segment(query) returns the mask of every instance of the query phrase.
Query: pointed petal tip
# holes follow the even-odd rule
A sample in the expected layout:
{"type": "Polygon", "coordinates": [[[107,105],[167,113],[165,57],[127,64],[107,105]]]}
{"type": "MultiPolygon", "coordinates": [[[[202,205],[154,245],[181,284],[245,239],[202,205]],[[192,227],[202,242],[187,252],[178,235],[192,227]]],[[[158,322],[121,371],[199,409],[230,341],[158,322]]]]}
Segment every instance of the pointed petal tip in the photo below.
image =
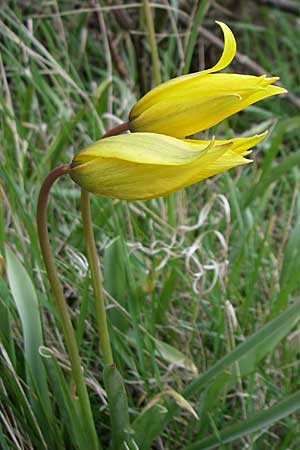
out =
{"type": "Polygon", "coordinates": [[[274,85],[273,83],[275,83],[280,80],[280,77],[274,76],[276,77],[267,77],[265,78],[265,82],[267,82],[266,88],[267,87],[269,86],[276,87],[278,90],[277,94],[281,93],[283,94],[288,92],[288,90],[283,87],[278,85],[274,85]]]}
{"type": "Polygon", "coordinates": [[[269,131],[270,130],[266,130],[263,132],[255,135],[255,137],[262,139],[266,137],[268,135],[269,131]]]}

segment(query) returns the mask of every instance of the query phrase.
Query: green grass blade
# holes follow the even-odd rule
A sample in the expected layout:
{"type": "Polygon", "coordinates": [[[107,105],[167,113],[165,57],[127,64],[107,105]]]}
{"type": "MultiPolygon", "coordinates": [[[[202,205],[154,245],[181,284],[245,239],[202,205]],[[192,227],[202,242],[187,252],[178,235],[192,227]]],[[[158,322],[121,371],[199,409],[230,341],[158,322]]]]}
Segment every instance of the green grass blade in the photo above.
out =
{"type": "Polygon", "coordinates": [[[45,365],[52,387],[60,414],[60,429],[63,435],[64,434],[72,441],[75,448],[81,450],[86,450],[86,443],[88,438],[83,420],[80,414],[80,410],[76,396],[72,392],[69,384],[66,380],[62,371],[62,370],[57,361],[54,354],[46,348],[44,348],[43,352],[45,356],[45,365]]]}
{"type": "Polygon", "coordinates": [[[189,397],[198,393],[212,383],[220,376],[225,376],[231,368],[235,371],[234,363],[238,363],[241,376],[253,371],[260,360],[273,350],[280,340],[287,335],[289,331],[293,328],[300,318],[300,302],[297,301],[274,319],[246,340],[235,349],[220,360],[213,366],[203,374],[196,378],[184,391],[184,396],[189,397]]]}
{"type": "Polygon", "coordinates": [[[275,423],[291,414],[299,409],[300,409],[300,393],[298,392],[293,394],[268,410],[262,411],[245,421],[226,428],[220,431],[218,437],[212,436],[201,440],[187,447],[186,450],[210,450],[216,448],[220,448],[220,444],[225,444],[247,436],[251,433],[267,429],[275,423]]]}
{"type": "MultiPolygon", "coordinates": [[[[300,301],[297,301],[274,319],[254,334],[247,339],[234,350],[225,356],[209,369],[194,380],[183,392],[183,397],[188,398],[195,395],[199,395],[202,390],[209,388],[216,395],[218,390],[225,387],[227,383],[234,382],[236,375],[236,365],[238,362],[240,374],[245,375],[253,371],[261,359],[273,350],[280,340],[285,337],[300,319],[300,301]]],[[[176,413],[178,409],[174,404],[168,406],[169,412],[156,431],[157,434],[152,435],[153,440],[159,436],[168,423],[176,413]]],[[[151,447],[142,447],[142,450],[146,450],[151,447]]]]}
{"type": "Polygon", "coordinates": [[[199,0],[197,8],[194,19],[192,23],[192,27],[189,36],[186,48],[185,54],[184,65],[183,69],[182,74],[186,74],[189,72],[193,54],[195,46],[197,42],[197,39],[200,26],[209,6],[209,0],[199,0]]]}
{"type": "Polygon", "coordinates": [[[287,173],[288,173],[295,167],[299,167],[300,161],[300,153],[295,153],[286,157],[280,164],[273,168],[269,170],[268,175],[262,178],[251,190],[245,200],[245,206],[248,206],[253,200],[259,196],[263,195],[264,193],[271,184],[275,182],[281,177],[287,173]]]}

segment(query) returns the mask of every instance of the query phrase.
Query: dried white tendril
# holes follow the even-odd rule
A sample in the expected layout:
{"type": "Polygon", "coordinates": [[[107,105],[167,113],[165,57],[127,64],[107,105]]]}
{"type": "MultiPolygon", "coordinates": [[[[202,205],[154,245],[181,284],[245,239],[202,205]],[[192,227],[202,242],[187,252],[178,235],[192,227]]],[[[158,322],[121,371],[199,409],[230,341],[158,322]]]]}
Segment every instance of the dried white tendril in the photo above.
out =
{"type": "Polygon", "coordinates": [[[80,278],[84,278],[87,274],[88,270],[88,263],[87,259],[85,255],[75,250],[70,246],[66,246],[66,251],[68,258],[69,262],[76,271],[80,278]]]}
{"type": "MultiPolygon", "coordinates": [[[[155,257],[155,272],[161,271],[168,263],[172,259],[180,259],[184,260],[185,267],[192,280],[192,286],[195,293],[208,293],[215,285],[218,280],[223,283],[228,264],[228,244],[230,232],[230,207],[228,201],[224,195],[219,194],[212,196],[211,200],[203,207],[199,213],[197,223],[190,225],[181,225],[175,230],[169,227],[167,233],[166,240],[156,239],[155,236],[156,231],[161,233],[162,221],[160,217],[152,217],[150,220],[150,232],[152,239],[151,244],[147,246],[139,242],[128,242],[127,244],[131,253],[147,255],[149,259],[149,266],[152,265],[152,261],[155,257]],[[205,250],[203,240],[209,236],[217,240],[218,246],[218,254],[213,254],[205,250]],[[222,234],[218,229],[220,223],[225,220],[225,230],[222,234]],[[199,232],[197,238],[194,238],[195,232],[199,232]],[[208,277],[207,274],[213,272],[213,276],[208,277]]],[[[132,204],[131,211],[134,214],[143,215],[144,213],[138,206],[143,208],[142,204],[132,204]]]]}

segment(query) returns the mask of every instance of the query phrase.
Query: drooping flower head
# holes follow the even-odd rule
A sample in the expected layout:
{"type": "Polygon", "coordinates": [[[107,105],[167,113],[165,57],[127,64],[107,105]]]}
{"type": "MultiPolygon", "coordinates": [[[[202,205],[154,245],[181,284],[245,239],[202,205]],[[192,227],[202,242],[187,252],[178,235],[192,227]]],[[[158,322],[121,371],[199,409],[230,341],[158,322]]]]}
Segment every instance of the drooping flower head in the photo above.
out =
{"type": "Polygon", "coordinates": [[[231,31],[225,24],[218,22],[224,34],[224,48],[221,58],[213,68],[197,73],[179,77],[164,83],[149,92],[134,105],[129,116],[129,127],[132,133],[108,137],[91,145],[76,155],[71,165],[71,176],[75,182],[88,191],[104,197],[132,200],[153,198],[170,193],[233,167],[251,162],[245,157],[250,153],[249,149],[263,139],[266,133],[246,138],[236,138],[228,140],[206,140],[179,139],[210,127],[251,104],[270,96],[286,92],[283,88],[271,84],[279,78],[274,77],[256,76],[222,73],[216,73],[228,66],[236,53],[236,41],[231,31]]]}
{"type": "Polygon", "coordinates": [[[150,133],[130,133],[106,138],[95,143],[76,155],[72,163],[71,177],[82,187],[88,191],[100,196],[130,200],[141,200],[165,195],[236,166],[252,162],[244,157],[249,154],[249,149],[263,139],[266,133],[248,138],[238,138],[230,140],[207,141],[201,140],[182,140],[160,134],[150,133]]]}

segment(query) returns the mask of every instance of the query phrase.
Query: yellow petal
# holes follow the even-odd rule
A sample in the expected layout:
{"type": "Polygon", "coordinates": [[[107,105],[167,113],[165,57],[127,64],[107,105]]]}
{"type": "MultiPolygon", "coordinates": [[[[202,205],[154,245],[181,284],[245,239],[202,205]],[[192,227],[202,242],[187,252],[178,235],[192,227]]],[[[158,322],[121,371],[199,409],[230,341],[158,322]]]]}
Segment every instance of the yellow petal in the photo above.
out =
{"type": "Polygon", "coordinates": [[[144,164],[173,165],[180,165],[188,163],[199,156],[212,142],[206,140],[204,145],[200,144],[196,147],[187,142],[172,137],[159,134],[147,133],[132,133],[108,137],[100,140],[92,144],[76,155],[73,161],[73,166],[93,160],[99,157],[104,158],[112,158],[144,164]]]}
{"type": "Polygon", "coordinates": [[[215,66],[209,69],[203,72],[210,73],[220,71],[227,67],[233,59],[236,53],[236,41],[234,36],[230,28],[226,24],[219,21],[215,21],[221,28],[223,32],[224,36],[224,47],[223,52],[220,59],[215,66]]]}
{"type": "Polygon", "coordinates": [[[140,162],[136,155],[141,153],[135,153],[135,134],[123,135],[123,144],[127,140],[128,150],[123,152],[127,159],[123,159],[119,150],[119,146],[115,145],[115,151],[104,149],[112,137],[95,144],[95,148],[91,153],[89,149],[82,151],[79,155],[75,156],[71,171],[71,176],[75,182],[88,191],[104,197],[132,200],[153,198],[170,193],[233,167],[251,162],[243,157],[247,152],[250,146],[262,139],[263,135],[255,136],[251,138],[239,138],[231,140],[210,142],[206,141],[194,142],[187,140],[181,141],[168,137],[149,133],[149,137],[144,133],[142,137],[145,141],[144,151],[152,154],[153,160],[146,159],[143,152],[140,162]],[[189,158],[180,157],[178,152],[176,158],[170,158],[171,164],[166,163],[173,145],[176,153],[180,147],[184,154],[189,148],[189,158]],[[157,152],[153,152],[153,148],[161,146],[162,138],[166,138],[163,143],[168,147],[166,151],[160,148],[165,156],[157,157],[157,152]],[[135,156],[129,159],[130,152],[135,156]]]}
{"type": "MultiPolygon", "coordinates": [[[[243,156],[250,154],[249,149],[252,148],[265,138],[268,133],[267,131],[263,132],[263,133],[249,137],[235,138],[230,139],[226,140],[220,140],[214,139],[214,145],[218,145],[231,144],[230,151],[232,151],[243,156]]],[[[209,145],[212,141],[206,140],[184,139],[183,141],[195,146],[200,145],[204,147],[209,145]]]]}
{"type": "Polygon", "coordinates": [[[186,98],[182,97],[166,99],[162,100],[147,110],[131,123],[130,127],[133,132],[137,132],[142,130],[146,132],[161,133],[170,136],[179,137],[183,137],[208,128],[213,124],[223,119],[224,112],[230,110],[237,109],[241,99],[238,95],[222,95],[218,96],[208,97],[190,100],[186,98]]]}
{"type": "Polygon", "coordinates": [[[287,92],[283,88],[270,85],[279,79],[277,77],[267,78],[263,76],[256,76],[222,73],[215,73],[227,67],[235,56],[236,50],[236,42],[233,34],[228,26],[221,22],[217,22],[222,29],[224,36],[224,48],[220,59],[213,67],[204,71],[175,78],[158,86],[149,92],[136,103],[129,114],[130,130],[134,132],[147,132],[160,133],[175,137],[184,137],[209,128],[235,113],[256,102],[270,96],[287,92]]]}
{"type": "Polygon", "coordinates": [[[144,111],[156,103],[160,101],[161,97],[169,97],[173,95],[180,95],[181,89],[185,87],[190,81],[199,80],[206,74],[222,70],[223,69],[228,66],[234,57],[236,52],[236,42],[233,33],[227,25],[221,22],[216,22],[222,29],[224,36],[224,48],[220,59],[212,68],[199,72],[178,77],[175,78],[163,83],[150,91],[136,103],[130,112],[129,117],[131,121],[132,121],[144,111]]]}
{"type": "Polygon", "coordinates": [[[167,97],[162,95],[159,101],[143,112],[131,122],[131,131],[142,131],[160,133],[176,137],[183,137],[210,128],[230,116],[250,105],[270,96],[287,92],[281,87],[271,85],[277,78],[271,78],[225,73],[227,74],[208,74],[200,80],[191,80],[179,89],[176,94],[167,97]]]}

